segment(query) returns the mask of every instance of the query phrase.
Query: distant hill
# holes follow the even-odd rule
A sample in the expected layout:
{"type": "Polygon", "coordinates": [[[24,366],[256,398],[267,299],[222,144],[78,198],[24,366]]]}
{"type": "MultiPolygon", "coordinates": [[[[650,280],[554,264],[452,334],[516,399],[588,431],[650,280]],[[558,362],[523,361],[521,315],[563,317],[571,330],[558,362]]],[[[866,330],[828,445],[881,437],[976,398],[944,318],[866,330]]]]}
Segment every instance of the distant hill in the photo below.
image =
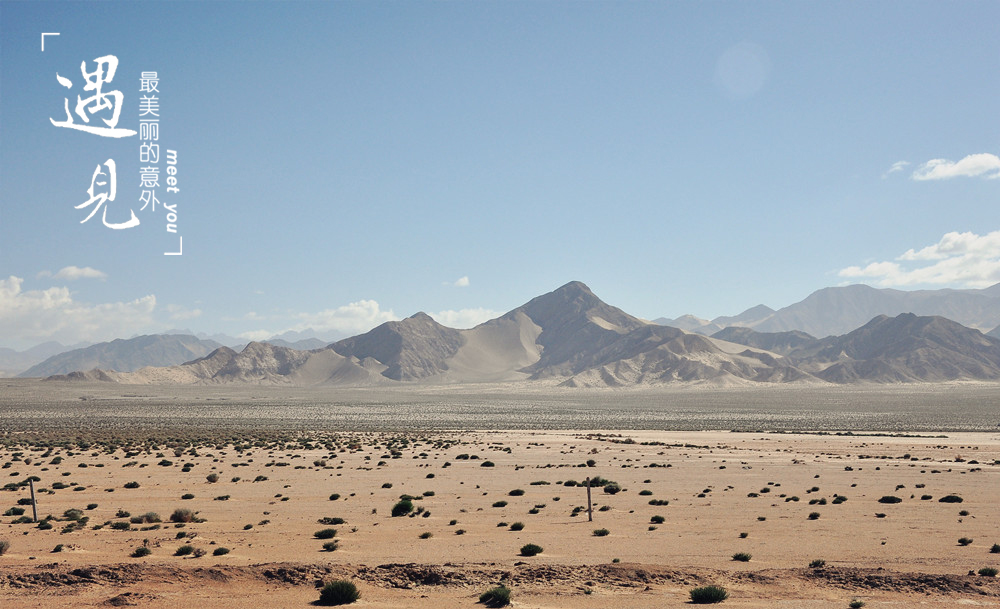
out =
{"type": "MultiPolygon", "coordinates": [[[[841,335],[856,329],[878,315],[896,316],[902,313],[912,313],[923,316],[942,316],[966,326],[986,332],[1000,325],[1000,284],[978,290],[955,290],[951,289],[906,291],[891,289],[877,289],[864,284],[820,289],[799,302],[775,311],[761,304],[733,317],[720,317],[698,326],[685,322],[686,328],[663,319],[665,325],[674,325],[690,331],[710,335],[727,326],[749,327],[760,332],[780,332],[798,330],[817,337],[841,335]]],[[[692,316],[685,316],[674,321],[697,319],[692,316]]]]}
{"type": "Polygon", "coordinates": [[[657,324],[677,328],[689,332],[694,332],[705,335],[709,335],[720,330],[724,327],[711,321],[688,314],[672,319],[661,317],[652,321],[657,324]]]}
{"type": "Polygon", "coordinates": [[[15,376],[33,366],[53,356],[73,348],[54,341],[49,341],[23,351],[6,348],[0,348],[0,377],[6,377],[15,376]]]}
{"type": "Polygon", "coordinates": [[[21,377],[43,377],[98,368],[105,370],[128,372],[147,366],[166,366],[178,364],[202,357],[221,346],[213,341],[201,340],[193,336],[177,335],[145,335],[129,339],[119,339],[61,353],[48,358],[20,374],[21,377]]]}
{"type": "Polygon", "coordinates": [[[385,369],[374,362],[359,362],[352,358],[344,358],[330,349],[310,351],[295,350],[266,343],[251,342],[239,353],[228,347],[220,347],[204,357],[179,365],[164,367],[146,367],[134,372],[111,372],[98,369],[51,376],[48,380],[79,380],[116,382],[130,384],[202,384],[277,385],[311,386],[322,385],[358,385],[369,386],[389,381],[379,374],[385,369]]]}
{"type": "Polygon", "coordinates": [[[317,338],[309,338],[291,341],[276,338],[272,338],[260,342],[265,342],[274,345],[299,350],[310,350],[322,348],[326,346],[327,342],[317,338]]]}
{"type": "Polygon", "coordinates": [[[816,342],[816,338],[803,332],[795,330],[786,332],[772,333],[758,332],[750,328],[730,326],[712,335],[713,338],[762,349],[783,355],[787,355],[791,352],[816,342]]]}

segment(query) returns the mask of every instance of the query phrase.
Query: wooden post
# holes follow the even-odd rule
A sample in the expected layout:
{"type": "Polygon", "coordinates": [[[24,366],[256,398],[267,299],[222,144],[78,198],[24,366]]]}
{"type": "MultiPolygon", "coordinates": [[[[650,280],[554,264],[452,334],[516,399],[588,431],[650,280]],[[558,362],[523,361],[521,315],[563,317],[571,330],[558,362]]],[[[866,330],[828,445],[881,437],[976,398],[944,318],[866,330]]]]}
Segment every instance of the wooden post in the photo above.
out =
{"type": "Polygon", "coordinates": [[[29,484],[31,497],[31,501],[33,514],[33,518],[32,522],[37,522],[37,508],[35,499],[35,495],[33,483],[33,479],[29,478],[29,484]]]}
{"type": "Polygon", "coordinates": [[[591,490],[590,477],[587,477],[586,480],[587,491],[588,513],[588,521],[592,521],[592,509],[591,490]]]}

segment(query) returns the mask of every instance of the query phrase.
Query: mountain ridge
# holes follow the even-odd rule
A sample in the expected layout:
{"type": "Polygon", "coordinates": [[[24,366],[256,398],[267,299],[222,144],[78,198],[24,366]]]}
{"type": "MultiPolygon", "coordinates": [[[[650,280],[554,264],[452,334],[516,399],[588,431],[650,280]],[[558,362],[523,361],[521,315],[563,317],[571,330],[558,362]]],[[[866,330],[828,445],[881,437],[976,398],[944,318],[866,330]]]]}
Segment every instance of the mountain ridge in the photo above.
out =
{"type": "Polygon", "coordinates": [[[421,311],[403,320],[386,322],[365,333],[305,352],[267,343],[250,343],[239,352],[222,346],[203,357],[170,367],[148,367],[132,372],[97,370],[58,377],[133,383],[219,383],[321,385],[424,384],[526,381],[573,387],[620,387],[682,383],[706,383],[716,385],[794,383],[893,383],[956,380],[1000,380],[1000,341],[945,318],[902,313],[896,316],[878,315],[847,334],[819,339],[801,331],[763,332],[743,327],[728,327],[711,337],[649,322],[602,301],[584,283],[573,281],[534,299],[498,317],[466,330],[449,329],[421,311]]]}

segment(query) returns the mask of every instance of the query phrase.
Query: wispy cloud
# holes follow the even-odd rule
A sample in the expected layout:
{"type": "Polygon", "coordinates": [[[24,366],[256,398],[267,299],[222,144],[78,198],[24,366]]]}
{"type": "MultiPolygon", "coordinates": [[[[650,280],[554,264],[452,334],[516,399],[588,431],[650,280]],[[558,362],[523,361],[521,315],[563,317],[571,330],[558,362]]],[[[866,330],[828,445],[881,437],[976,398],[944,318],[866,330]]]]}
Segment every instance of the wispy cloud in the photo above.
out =
{"type": "Polygon", "coordinates": [[[885,179],[890,175],[894,173],[903,171],[906,167],[911,164],[907,161],[897,161],[886,171],[882,174],[882,178],[885,179]]]}
{"type": "Polygon", "coordinates": [[[912,179],[920,181],[949,179],[957,177],[982,177],[986,179],[1000,179],[1000,159],[997,155],[986,153],[969,155],[956,162],[945,159],[932,159],[919,167],[912,173],[912,179]]]}
{"type": "Polygon", "coordinates": [[[156,326],[153,315],[157,300],[153,294],[128,302],[89,304],[75,301],[67,287],[53,287],[43,290],[22,290],[23,278],[11,276],[0,281],[0,336],[10,343],[28,344],[51,340],[69,344],[85,341],[100,341],[147,331],[156,326]]]}
{"type": "Polygon", "coordinates": [[[939,242],[916,250],[910,249],[891,261],[874,262],[864,266],[853,266],[840,270],[838,275],[845,278],[859,280],[869,280],[882,287],[924,285],[950,285],[972,288],[984,288],[1000,282],[1000,231],[995,231],[981,236],[971,232],[952,232],[945,234],[939,242]]]}
{"type": "Polygon", "coordinates": [[[197,308],[193,309],[189,309],[180,305],[168,304],[165,309],[169,315],[169,318],[176,321],[193,319],[202,316],[202,310],[197,308]]]}
{"type": "Polygon", "coordinates": [[[464,329],[473,327],[479,324],[494,318],[499,317],[502,313],[488,309],[482,308],[468,308],[470,309],[452,310],[447,310],[428,314],[436,321],[445,326],[458,329],[464,329]]]}
{"type": "Polygon", "coordinates": [[[448,281],[442,283],[446,286],[459,287],[468,287],[470,284],[470,280],[468,276],[464,276],[452,282],[448,281]]]}
{"type": "Polygon", "coordinates": [[[66,266],[55,273],[46,270],[39,273],[37,278],[48,277],[52,277],[56,279],[70,280],[87,279],[98,279],[102,281],[107,280],[107,274],[91,267],[66,266]]]}

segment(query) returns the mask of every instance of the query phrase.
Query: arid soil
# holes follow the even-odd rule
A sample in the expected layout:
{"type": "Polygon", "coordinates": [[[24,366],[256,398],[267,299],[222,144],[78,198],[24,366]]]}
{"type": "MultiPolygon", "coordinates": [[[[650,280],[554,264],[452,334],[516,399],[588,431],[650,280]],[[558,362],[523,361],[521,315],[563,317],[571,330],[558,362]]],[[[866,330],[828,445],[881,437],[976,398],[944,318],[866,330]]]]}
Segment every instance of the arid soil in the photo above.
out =
{"type": "Polygon", "coordinates": [[[136,425],[131,435],[97,430],[7,432],[0,447],[0,483],[0,540],[10,543],[0,560],[0,607],[305,607],[317,600],[321,582],[349,578],[361,589],[360,607],[474,607],[481,592],[501,582],[509,584],[516,607],[688,607],[692,587],[720,584],[731,592],[723,607],[846,608],[854,598],[874,607],[1000,606],[1000,579],[968,573],[999,565],[1000,528],[1000,431],[853,435],[711,431],[326,431],[172,431],[136,425]],[[19,484],[33,477],[41,524],[17,521],[31,515],[29,486],[19,484]],[[592,488],[593,521],[588,520],[586,487],[581,485],[589,476],[606,485],[592,488]],[[414,511],[393,517],[393,507],[407,494],[414,511]],[[543,547],[539,555],[521,556],[521,547],[530,543],[543,547]],[[336,529],[332,538],[316,538],[323,529],[336,529]],[[191,554],[176,555],[181,546],[191,546],[191,554]],[[131,556],[145,546],[148,556],[131,556]],[[962,502],[941,502],[951,494],[962,502]]]}

